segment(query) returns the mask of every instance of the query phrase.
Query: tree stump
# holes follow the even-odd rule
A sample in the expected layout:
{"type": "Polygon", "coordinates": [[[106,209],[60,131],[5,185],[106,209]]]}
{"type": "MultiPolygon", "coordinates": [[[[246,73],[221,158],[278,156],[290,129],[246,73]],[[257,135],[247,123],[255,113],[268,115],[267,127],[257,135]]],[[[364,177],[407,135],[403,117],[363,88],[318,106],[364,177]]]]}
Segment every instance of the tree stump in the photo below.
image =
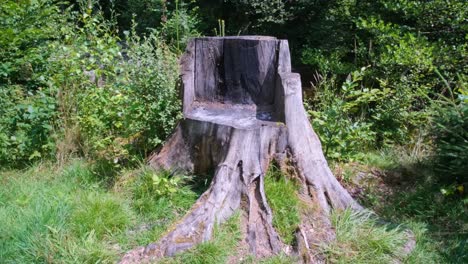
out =
{"type": "Polygon", "coordinates": [[[297,254],[303,262],[312,263],[323,262],[316,253],[317,245],[335,238],[329,218],[331,208],[360,210],[361,208],[333,176],[324,157],[319,139],[312,128],[303,105],[300,75],[291,72],[290,54],[287,40],[279,40],[273,37],[253,36],[236,37],[208,37],[192,39],[188,44],[186,52],[181,59],[181,75],[183,91],[183,117],[172,135],[162,147],[149,158],[149,164],[156,169],[182,170],[197,174],[214,173],[212,182],[208,190],[200,197],[187,215],[156,243],[130,251],[122,258],[121,263],[133,263],[150,262],[165,256],[170,256],[210,239],[215,225],[223,222],[239,209],[243,211],[244,239],[252,254],[258,257],[272,256],[283,251],[289,254],[297,254]],[[284,171],[301,182],[300,197],[312,208],[304,214],[296,234],[296,245],[292,251],[284,244],[272,225],[272,214],[264,190],[264,176],[271,162],[275,162],[284,171]]]}

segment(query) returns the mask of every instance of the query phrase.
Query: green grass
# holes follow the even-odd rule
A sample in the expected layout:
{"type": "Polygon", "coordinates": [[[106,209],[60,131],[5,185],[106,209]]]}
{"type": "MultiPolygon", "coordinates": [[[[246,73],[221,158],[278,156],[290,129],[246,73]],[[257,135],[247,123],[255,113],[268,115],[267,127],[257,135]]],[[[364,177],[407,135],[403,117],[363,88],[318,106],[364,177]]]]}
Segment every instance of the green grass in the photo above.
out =
{"type": "Polygon", "coordinates": [[[91,192],[87,192],[77,195],[75,203],[76,205],[70,216],[71,229],[80,237],[85,235],[92,230],[98,239],[102,239],[106,235],[111,235],[120,231],[130,224],[134,214],[130,209],[127,201],[115,195],[108,193],[102,193],[98,190],[91,192]]]}
{"type": "MultiPolygon", "coordinates": [[[[0,263],[115,263],[127,250],[156,241],[172,223],[184,215],[203,190],[188,177],[174,176],[167,173],[157,174],[143,166],[137,169],[103,173],[101,167],[77,160],[59,169],[46,163],[22,170],[0,171],[0,263]],[[166,179],[155,184],[155,179],[166,179]]],[[[381,224],[367,214],[355,214],[348,211],[332,213],[332,220],[337,236],[336,242],[321,248],[330,263],[388,263],[396,259],[404,263],[468,263],[467,249],[468,233],[467,199],[460,195],[443,195],[428,161],[394,150],[380,153],[368,155],[363,168],[376,168],[380,171],[370,183],[363,185],[365,195],[360,198],[364,205],[392,224],[381,224]],[[406,239],[403,233],[404,228],[412,230],[417,240],[414,251],[405,256],[400,250],[406,239]]],[[[294,181],[284,176],[275,168],[271,168],[265,178],[265,190],[268,201],[273,211],[273,224],[285,243],[294,244],[294,233],[299,223],[300,202],[297,196],[297,186],[294,181]]],[[[199,245],[188,251],[163,261],[169,263],[223,263],[237,252],[240,237],[239,218],[238,214],[222,225],[216,228],[213,240],[199,245]]],[[[248,255],[242,263],[295,263],[296,259],[283,255],[261,260],[248,255]]]]}
{"type": "Polygon", "coordinates": [[[366,212],[362,213],[355,213],[349,210],[340,212],[334,211],[331,216],[332,224],[336,232],[336,240],[329,245],[324,246],[323,248],[329,262],[334,263],[389,263],[394,259],[403,259],[402,248],[406,241],[406,237],[402,228],[377,224],[370,213],[366,212]]]}
{"type": "Polygon", "coordinates": [[[415,233],[417,241],[415,250],[405,259],[405,263],[468,263],[468,206],[468,199],[461,194],[445,195],[440,191],[444,187],[438,179],[445,175],[437,175],[434,171],[433,162],[430,156],[422,154],[416,154],[403,149],[390,149],[377,153],[371,153],[366,156],[367,165],[379,169],[382,176],[372,185],[366,186],[365,191],[366,195],[360,201],[367,207],[372,209],[381,217],[393,223],[402,223],[415,233]],[[381,185],[385,185],[385,190],[382,190],[381,185]]]}
{"type": "Polygon", "coordinates": [[[264,264],[289,264],[298,263],[298,261],[297,257],[293,256],[288,256],[284,254],[278,254],[280,255],[265,258],[263,259],[258,259],[251,255],[248,256],[245,260],[240,263],[245,264],[255,264],[259,263],[264,264]]]}
{"type": "Polygon", "coordinates": [[[271,166],[265,177],[265,193],[269,204],[273,212],[273,225],[285,244],[292,244],[294,240],[294,234],[300,224],[299,207],[300,202],[297,193],[297,187],[296,183],[282,174],[275,166],[271,166]]]}
{"type": "Polygon", "coordinates": [[[42,164],[23,171],[4,171],[0,173],[0,263],[115,263],[124,252],[136,246],[143,245],[156,240],[166,230],[168,226],[185,212],[198,196],[185,183],[173,195],[176,199],[167,196],[161,197],[146,196],[136,199],[140,186],[139,182],[143,180],[148,173],[146,169],[124,172],[114,180],[120,184],[110,188],[106,177],[102,177],[95,167],[78,160],[61,169],[55,168],[49,164],[42,164]],[[149,207],[142,211],[137,200],[149,207]]]}
{"type": "MultiPolygon", "coordinates": [[[[100,260],[109,262],[113,259],[108,255],[109,251],[104,249],[105,245],[98,241],[95,231],[91,230],[85,234],[77,235],[72,228],[79,223],[72,219],[72,214],[81,209],[85,210],[87,205],[82,206],[77,196],[83,194],[78,182],[45,168],[47,164],[24,171],[4,172],[1,176],[2,184],[0,188],[1,197],[0,220],[1,245],[0,250],[0,263],[32,263],[55,262],[73,263],[78,261],[85,262],[94,262],[100,260]]],[[[92,188],[89,192],[95,192],[92,188]]]]}

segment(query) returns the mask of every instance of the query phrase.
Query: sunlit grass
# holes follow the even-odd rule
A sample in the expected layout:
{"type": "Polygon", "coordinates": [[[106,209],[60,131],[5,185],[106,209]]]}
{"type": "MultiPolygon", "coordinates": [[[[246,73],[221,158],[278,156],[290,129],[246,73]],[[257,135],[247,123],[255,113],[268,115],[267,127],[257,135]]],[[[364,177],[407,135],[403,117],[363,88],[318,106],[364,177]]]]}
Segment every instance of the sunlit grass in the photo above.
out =
{"type": "Polygon", "coordinates": [[[294,234],[297,229],[300,222],[299,209],[299,199],[297,195],[297,187],[295,182],[284,176],[276,167],[271,166],[265,177],[265,184],[264,184],[266,196],[273,213],[273,226],[286,244],[292,244],[294,240],[294,234]]]}
{"type": "MultiPolygon", "coordinates": [[[[110,187],[107,175],[103,176],[95,166],[77,159],[61,169],[45,163],[24,170],[0,171],[0,263],[115,263],[127,250],[156,241],[178,219],[183,216],[196,200],[201,191],[194,192],[189,177],[179,183],[176,194],[157,195],[153,182],[154,172],[145,167],[119,172],[110,187]]],[[[466,247],[467,235],[466,202],[460,197],[445,197],[430,180],[418,181],[419,177],[429,178],[431,170],[412,158],[387,152],[380,155],[374,154],[368,158],[368,166],[380,167],[394,179],[395,174],[405,180],[404,185],[393,186],[395,194],[383,197],[378,188],[367,185],[365,191],[376,198],[367,203],[370,209],[374,209],[381,218],[403,226],[384,225],[365,214],[356,214],[349,211],[332,213],[332,222],[337,234],[336,241],[322,248],[329,263],[390,263],[396,260],[406,263],[463,263],[467,261],[466,247]],[[412,230],[416,239],[415,249],[406,256],[401,249],[406,240],[405,229],[412,230]]],[[[297,186],[294,181],[284,176],[276,169],[272,168],[265,177],[265,192],[273,213],[273,224],[285,243],[294,244],[294,233],[299,223],[300,202],[297,196],[297,186]]],[[[216,229],[213,240],[203,243],[184,253],[164,261],[171,263],[225,263],[237,250],[240,237],[239,214],[216,229]]],[[[261,260],[251,256],[245,256],[242,263],[296,263],[297,259],[284,255],[261,260]]],[[[175,175],[158,173],[159,177],[180,177],[175,175]]]]}
{"type": "Polygon", "coordinates": [[[404,148],[394,148],[366,154],[364,160],[371,169],[378,174],[374,175],[373,184],[365,185],[364,196],[361,200],[368,208],[372,209],[382,218],[394,223],[401,224],[413,231],[416,237],[416,248],[405,258],[404,263],[468,263],[467,245],[468,237],[468,220],[467,199],[458,194],[451,195],[444,195],[441,191],[441,185],[438,180],[442,175],[437,175],[434,170],[432,158],[425,153],[412,151],[404,148]]]}
{"type": "Polygon", "coordinates": [[[282,253],[275,256],[269,257],[262,259],[255,258],[255,257],[251,255],[247,257],[246,258],[245,260],[240,263],[244,264],[255,264],[259,263],[264,264],[287,264],[300,263],[297,256],[289,256],[282,253]]]}
{"type": "Polygon", "coordinates": [[[145,212],[141,211],[134,195],[138,187],[138,182],[142,180],[144,168],[132,171],[133,178],[117,189],[108,188],[106,179],[97,173],[93,166],[82,161],[78,160],[63,168],[54,168],[46,163],[23,171],[4,171],[0,173],[0,263],[115,263],[126,250],[155,241],[166,230],[169,225],[184,213],[197,198],[197,194],[191,191],[187,185],[181,186],[181,191],[174,194],[177,198],[172,200],[165,197],[154,198],[150,195],[139,198],[141,202],[149,205],[145,212]]]}
{"type": "Polygon", "coordinates": [[[404,258],[402,250],[407,238],[402,228],[377,224],[375,220],[370,213],[366,212],[360,213],[353,212],[349,210],[344,211],[334,211],[331,216],[332,224],[336,233],[336,240],[328,245],[324,245],[323,248],[328,261],[332,263],[391,263],[392,260],[404,258]]]}

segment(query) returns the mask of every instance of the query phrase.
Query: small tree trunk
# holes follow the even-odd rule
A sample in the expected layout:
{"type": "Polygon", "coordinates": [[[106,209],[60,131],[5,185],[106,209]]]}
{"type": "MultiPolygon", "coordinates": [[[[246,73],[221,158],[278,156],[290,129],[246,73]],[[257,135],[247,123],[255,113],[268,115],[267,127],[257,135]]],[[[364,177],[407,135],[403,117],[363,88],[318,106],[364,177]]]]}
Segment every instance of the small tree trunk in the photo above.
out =
{"type": "Polygon", "coordinates": [[[328,216],[332,208],[352,208],[358,210],[362,209],[333,176],[324,157],[319,139],[313,130],[303,107],[300,76],[291,72],[289,48],[287,41],[268,37],[228,37],[224,38],[198,38],[190,41],[181,62],[182,80],[184,92],[183,105],[184,117],[164,146],[149,158],[149,164],[156,169],[182,170],[197,174],[214,172],[213,180],[208,190],[200,197],[187,215],[181,220],[159,242],[128,252],[120,263],[138,263],[172,255],[211,238],[214,225],[224,222],[239,208],[245,212],[243,220],[247,226],[244,236],[252,254],[261,257],[292,251],[282,241],[272,225],[273,216],[264,191],[264,176],[271,162],[275,161],[283,171],[298,179],[301,184],[300,197],[309,204],[311,209],[303,215],[296,237],[297,244],[294,251],[305,262],[322,262],[314,251],[319,243],[333,239],[334,235],[328,216]]]}

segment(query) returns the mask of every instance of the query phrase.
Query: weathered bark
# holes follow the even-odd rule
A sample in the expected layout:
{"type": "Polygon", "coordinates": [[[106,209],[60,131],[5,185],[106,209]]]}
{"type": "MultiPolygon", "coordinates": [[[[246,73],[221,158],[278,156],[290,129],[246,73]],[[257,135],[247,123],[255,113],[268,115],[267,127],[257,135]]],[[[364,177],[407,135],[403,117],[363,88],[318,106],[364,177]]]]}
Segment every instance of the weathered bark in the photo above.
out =
{"type": "Polygon", "coordinates": [[[181,61],[181,75],[184,91],[183,106],[184,118],[163,147],[149,158],[149,164],[156,169],[184,170],[196,174],[214,172],[213,180],[208,190],[201,196],[188,214],[181,220],[157,243],[135,249],[124,256],[121,263],[138,263],[172,255],[211,238],[214,225],[223,222],[239,209],[246,210],[245,240],[252,254],[261,257],[273,255],[282,251],[289,252],[272,225],[272,213],[263,189],[264,177],[270,163],[274,161],[286,172],[299,179],[302,184],[300,196],[311,208],[301,213],[303,217],[297,233],[297,245],[294,252],[298,254],[304,262],[322,262],[315,252],[318,243],[331,240],[335,237],[328,217],[331,208],[352,208],[358,210],[362,209],[332,175],[322,151],[320,141],[311,126],[302,103],[301,83],[299,74],[291,73],[290,57],[287,41],[268,37],[233,37],[229,38],[200,38],[190,41],[186,52],[181,61]]]}

